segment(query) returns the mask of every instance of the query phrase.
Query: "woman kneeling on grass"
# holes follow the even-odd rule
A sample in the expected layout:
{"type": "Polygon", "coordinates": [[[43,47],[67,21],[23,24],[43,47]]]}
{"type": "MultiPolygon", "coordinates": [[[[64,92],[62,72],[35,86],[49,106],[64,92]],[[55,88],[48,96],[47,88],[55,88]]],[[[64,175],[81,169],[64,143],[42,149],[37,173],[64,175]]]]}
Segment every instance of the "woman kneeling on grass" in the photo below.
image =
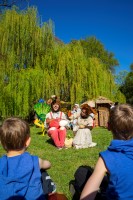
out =
{"type": "Polygon", "coordinates": [[[92,147],[96,146],[96,143],[92,142],[92,138],[91,131],[93,127],[93,119],[92,115],[91,115],[93,111],[92,111],[91,107],[87,104],[83,104],[81,107],[81,113],[80,113],[78,118],[77,120],[77,124],[75,128],[75,131],[77,131],[73,141],[73,146],[77,149],[92,147]]]}

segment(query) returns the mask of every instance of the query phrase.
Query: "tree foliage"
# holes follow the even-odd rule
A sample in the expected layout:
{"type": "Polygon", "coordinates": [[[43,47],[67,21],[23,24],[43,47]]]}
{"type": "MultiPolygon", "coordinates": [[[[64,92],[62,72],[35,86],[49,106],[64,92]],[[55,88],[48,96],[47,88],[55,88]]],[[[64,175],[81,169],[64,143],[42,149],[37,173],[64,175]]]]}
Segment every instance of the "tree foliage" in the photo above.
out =
{"type": "Polygon", "coordinates": [[[130,66],[130,69],[133,73],[133,62],[130,66]]]}
{"type": "Polygon", "coordinates": [[[129,72],[126,77],[125,82],[121,85],[120,90],[125,96],[126,98],[127,103],[132,104],[133,104],[133,72],[129,72]]]}
{"type": "Polygon", "coordinates": [[[34,102],[41,98],[48,99],[53,94],[58,95],[62,100],[71,102],[73,104],[76,102],[81,102],[82,100],[93,99],[97,98],[100,95],[105,96],[115,101],[115,98],[121,102],[125,100],[121,93],[118,94],[118,89],[115,83],[113,75],[109,69],[117,63],[110,52],[107,53],[102,44],[91,38],[86,41],[81,41],[71,42],[68,44],[64,44],[55,38],[54,34],[53,25],[51,21],[40,25],[40,20],[39,20],[36,8],[29,8],[25,11],[16,11],[15,9],[9,10],[2,14],[0,21],[0,81],[0,89],[1,93],[0,100],[0,114],[4,117],[13,115],[20,116],[25,118],[33,110],[34,102]],[[95,45],[95,43],[97,42],[97,50],[95,45]]]}
{"type": "Polygon", "coordinates": [[[30,1],[28,0],[0,0],[0,6],[1,10],[5,8],[12,8],[14,6],[19,6],[26,2],[30,1]]]}
{"type": "Polygon", "coordinates": [[[116,83],[120,86],[124,84],[127,76],[128,75],[128,71],[126,70],[122,70],[124,71],[120,71],[116,76],[115,74],[115,79],[116,83]]]}
{"type": "Polygon", "coordinates": [[[115,67],[119,65],[118,60],[114,58],[114,54],[112,52],[108,52],[107,49],[106,51],[102,43],[94,37],[90,37],[88,38],[84,39],[86,40],[81,40],[81,43],[83,47],[85,55],[89,58],[90,57],[94,57],[99,58],[99,60],[104,66],[104,67],[112,72],[115,72],[115,67]]]}

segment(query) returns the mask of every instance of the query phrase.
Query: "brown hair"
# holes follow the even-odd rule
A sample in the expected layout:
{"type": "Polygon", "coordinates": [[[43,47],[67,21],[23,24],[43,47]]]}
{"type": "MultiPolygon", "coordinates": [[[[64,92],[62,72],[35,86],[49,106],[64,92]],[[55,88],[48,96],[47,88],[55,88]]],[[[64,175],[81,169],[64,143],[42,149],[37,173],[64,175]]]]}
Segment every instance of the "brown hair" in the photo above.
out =
{"type": "Polygon", "coordinates": [[[0,137],[1,143],[3,147],[6,151],[13,150],[20,150],[24,148],[26,140],[30,137],[30,128],[28,124],[28,123],[23,120],[19,118],[13,117],[9,118],[7,118],[3,123],[0,129],[0,137]]]}
{"type": "Polygon", "coordinates": [[[109,123],[109,128],[112,132],[115,140],[116,139],[127,140],[132,138],[133,136],[133,107],[131,105],[125,104],[121,104],[116,106],[110,110],[109,123]]]}
{"type": "Polygon", "coordinates": [[[87,104],[83,104],[81,107],[81,110],[86,110],[86,114],[88,117],[90,113],[93,113],[93,111],[91,107],[87,104]]]}
{"type": "Polygon", "coordinates": [[[47,103],[51,105],[51,108],[54,104],[58,104],[60,107],[60,101],[59,97],[55,96],[57,95],[53,95],[50,97],[51,98],[47,100],[47,103]]]}
{"type": "Polygon", "coordinates": [[[54,104],[58,104],[59,106],[58,110],[55,112],[58,112],[61,108],[60,100],[59,97],[55,96],[57,95],[52,95],[51,98],[51,109],[53,113],[54,111],[53,106],[54,104]]]}

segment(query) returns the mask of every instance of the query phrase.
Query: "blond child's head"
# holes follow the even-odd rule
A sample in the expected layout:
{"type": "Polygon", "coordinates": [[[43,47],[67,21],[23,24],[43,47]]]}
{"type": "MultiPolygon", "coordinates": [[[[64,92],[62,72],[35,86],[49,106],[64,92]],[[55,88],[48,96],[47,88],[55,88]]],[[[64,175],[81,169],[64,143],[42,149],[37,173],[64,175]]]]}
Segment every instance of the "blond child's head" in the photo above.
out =
{"type": "Polygon", "coordinates": [[[133,136],[133,107],[131,105],[125,104],[121,104],[116,106],[110,110],[109,123],[109,129],[112,131],[114,139],[127,140],[131,139],[133,136]]]}
{"type": "Polygon", "coordinates": [[[26,142],[27,140],[30,136],[30,128],[27,122],[19,118],[13,117],[5,119],[0,129],[0,137],[1,143],[3,147],[7,152],[12,150],[15,151],[21,150],[25,148],[26,148],[26,142]]]}

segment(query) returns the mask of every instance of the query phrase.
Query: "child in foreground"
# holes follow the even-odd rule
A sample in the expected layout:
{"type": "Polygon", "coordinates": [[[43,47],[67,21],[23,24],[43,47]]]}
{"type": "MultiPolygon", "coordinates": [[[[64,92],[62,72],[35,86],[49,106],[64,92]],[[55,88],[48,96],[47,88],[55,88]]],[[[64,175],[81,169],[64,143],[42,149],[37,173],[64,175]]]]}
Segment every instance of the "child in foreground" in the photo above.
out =
{"type": "Polygon", "coordinates": [[[0,137],[1,143],[4,149],[6,150],[7,154],[1,157],[0,160],[0,199],[3,200],[21,199],[26,200],[44,200],[45,196],[42,188],[41,175],[40,169],[48,169],[51,167],[51,163],[49,161],[40,159],[36,156],[30,155],[26,150],[30,144],[31,139],[30,134],[30,128],[28,124],[23,120],[21,119],[12,117],[5,120],[2,125],[0,129],[0,137]]]}
{"type": "Polygon", "coordinates": [[[133,108],[129,105],[125,104],[121,104],[116,106],[110,110],[109,125],[109,131],[110,129],[113,135],[113,139],[110,145],[106,151],[100,153],[100,156],[95,167],[94,171],[88,180],[81,194],[80,200],[94,200],[98,190],[105,173],[109,173],[109,180],[108,187],[106,193],[106,198],[109,200],[132,200],[133,198],[133,108]]]}

